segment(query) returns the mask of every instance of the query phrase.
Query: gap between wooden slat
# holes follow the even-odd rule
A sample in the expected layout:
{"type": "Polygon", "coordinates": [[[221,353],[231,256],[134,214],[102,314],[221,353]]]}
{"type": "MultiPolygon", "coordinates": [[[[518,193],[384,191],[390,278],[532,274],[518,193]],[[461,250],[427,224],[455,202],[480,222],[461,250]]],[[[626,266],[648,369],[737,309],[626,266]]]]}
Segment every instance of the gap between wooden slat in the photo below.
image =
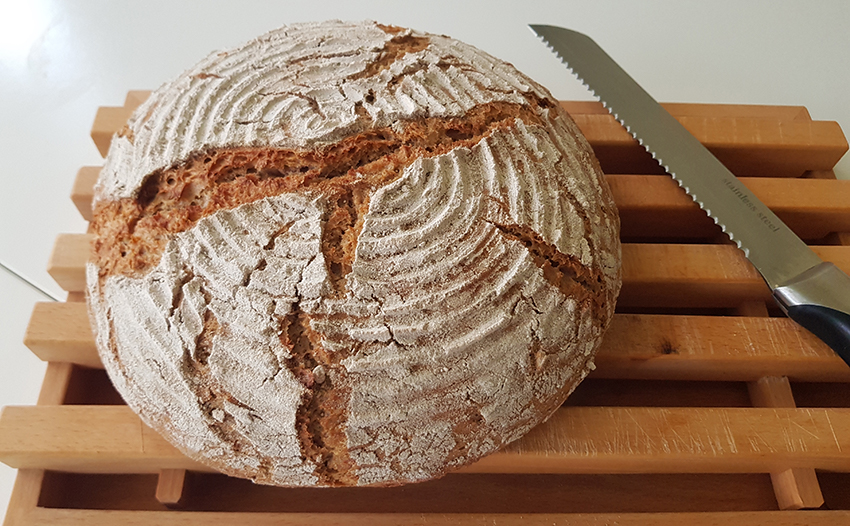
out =
{"type": "MultiPolygon", "coordinates": [[[[752,381],[764,376],[789,376],[796,381],[850,381],[850,369],[821,341],[787,318],[762,318],[666,315],[616,314],[606,335],[596,359],[597,368],[591,375],[595,378],[618,378],[660,380],[752,381]]],[[[62,361],[95,368],[102,368],[90,328],[85,304],[44,302],[35,304],[23,342],[41,359],[47,361],[62,361]]]]}
{"type": "MultiPolygon", "coordinates": [[[[850,408],[810,409],[714,408],[565,407],[560,409],[545,423],[533,429],[524,438],[460,471],[474,473],[764,473],[780,468],[811,467],[836,471],[850,471],[850,408]]],[[[12,467],[95,473],[155,473],[163,469],[210,470],[186,457],[148,427],[127,406],[11,406],[5,408],[0,419],[0,460],[12,467]]]]}
{"type": "Polygon", "coordinates": [[[235,524],[249,524],[253,526],[273,526],[303,524],[314,526],[391,526],[415,524],[425,526],[487,525],[510,526],[525,526],[529,524],[543,524],[579,526],[615,525],[620,526],[766,526],[833,526],[850,523],[850,511],[808,511],[803,514],[778,511],[660,513],[583,513],[579,514],[561,513],[534,514],[486,513],[381,513],[305,513],[209,512],[88,510],[45,508],[34,508],[20,522],[5,526],[19,526],[37,524],[56,526],[78,526],[82,524],[96,526],[155,524],[159,526],[231,526],[235,524]]]}

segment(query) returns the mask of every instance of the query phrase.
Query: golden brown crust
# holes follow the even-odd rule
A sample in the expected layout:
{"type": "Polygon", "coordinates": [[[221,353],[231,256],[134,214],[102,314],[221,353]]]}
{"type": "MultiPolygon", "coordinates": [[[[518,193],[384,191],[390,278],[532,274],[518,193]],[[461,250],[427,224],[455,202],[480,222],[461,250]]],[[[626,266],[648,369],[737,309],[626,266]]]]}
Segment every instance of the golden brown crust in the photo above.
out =
{"type": "MultiPolygon", "coordinates": [[[[461,49],[444,37],[424,36],[390,26],[379,26],[383,45],[356,51],[372,57],[363,69],[340,77],[352,91],[336,88],[304,94],[295,86],[258,95],[284,98],[275,108],[295,108],[303,121],[280,120],[284,132],[339,123],[340,135],[287,148],[270,139],[228,140],[185,151],[166,142],[169,126],[182,127],[155,99],[121,135],[113,175],[99,192],[92,227],[97,236],[89,279],[105,365],[134,409],[186,453],[227,473],[270,484],[387,486],[431,478],[468,463],[514,439],[553,411],[592,365],[593,352],[612,313],[618,285],[617,215],[597,164],[574,124],[543,90],[476,51],[461,49]],[[354,98],[354,106],[336,105],[337,116],[325,113],[337,93],[354,98]],[[411,56],[427,51],[436,38],[442,47],[422,60],[411,56]],[[145,161],[136,150],[155,153],[158,164],[145,161]],[[168,369],[173,356],[179,356],[179,375],[168,369]]],[[[218,83],[228,98],[240,81],[208,65],[186,74],[190,82],[218,83]]],[[[292,61],[307,70],[348,56],[320,49],[292,61]]],[[[232,136],[249,136],[255,121],[246,116],[232,136]]],[[[193,143],[215,125],[199,126],[193,143]]]]}

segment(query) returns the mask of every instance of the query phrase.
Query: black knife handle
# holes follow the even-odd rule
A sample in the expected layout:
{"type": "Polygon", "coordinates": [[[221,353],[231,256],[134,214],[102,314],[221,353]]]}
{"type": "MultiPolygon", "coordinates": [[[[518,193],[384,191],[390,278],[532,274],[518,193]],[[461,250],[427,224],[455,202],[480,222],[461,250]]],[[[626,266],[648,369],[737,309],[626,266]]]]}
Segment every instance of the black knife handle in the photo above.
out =
{"type": "Polygon", "coordinates": [[[787,313],[790,318],[817,336],[836,352],[846,362],[850,366],[850,315],[841,311],[818,305],[794,305],[787,308],[787,313]]]}
{"type": "Polygon", "coordinates": [[[821,339],[830,347],[850,366],[850,277],[831,262],[822,262],[807,270],[773,290],[773,296],[789,317],[821,339]]]}

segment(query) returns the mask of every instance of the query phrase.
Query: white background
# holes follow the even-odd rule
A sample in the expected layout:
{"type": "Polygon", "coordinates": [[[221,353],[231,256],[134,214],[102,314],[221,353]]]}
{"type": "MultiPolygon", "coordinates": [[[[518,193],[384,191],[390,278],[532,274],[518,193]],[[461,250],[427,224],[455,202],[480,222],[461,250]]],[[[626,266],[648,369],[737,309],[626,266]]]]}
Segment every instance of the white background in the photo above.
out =
{"type": "MultiPolygon", "coordinates": [[[[85,226],[68,197],[77,168],[102,162],[88,134],[96,110],[99,105],[121,105],[128,89],[154,89],[213,50],[231,47],[285,23],[336,18],[347,20],[368,19],[453,36],[514,64],[563,99],[590,99],[589,94],[526,27],[528,23],[560,24],[589,34],[659,101],[782,104],[805,105],[814,119],[837,120],[845,131],[850,129],[850,1],[613,1],[497,1],[425,0],[420,2],[362,1],[281,2],[261,1],[149,1],[141,2],[0,0],[0,261],[56,297],[65,296],[44,270],[56,234],[85,231],[85,226]]],[[[44,367],[20,342],[33,304],[46,298],[0,269],[0,405],[34,404],[44,367]]],[[[15,471],[0,464],[0,516],[4,515],[15,471]]],[[[836,168],[839,177],[850,178],[849,155],[836,168]]]]}

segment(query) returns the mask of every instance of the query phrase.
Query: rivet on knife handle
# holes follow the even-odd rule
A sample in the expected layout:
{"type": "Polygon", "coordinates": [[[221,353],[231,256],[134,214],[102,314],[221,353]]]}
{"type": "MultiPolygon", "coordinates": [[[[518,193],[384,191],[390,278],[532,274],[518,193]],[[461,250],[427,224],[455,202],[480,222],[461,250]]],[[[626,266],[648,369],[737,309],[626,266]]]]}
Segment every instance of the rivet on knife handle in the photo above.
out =
{"type": "Polygon", "coordinates": [[[630,77],[611,57],[586,35],[560,27],[544,25],[530,25],[532,29],[600,100],[615,117],[659,162],[681,186],[739,247],[764,278],[781,307],[793,319],[827,343],[850,366],[850,277],[830,263],[825,263],[673,117],[630,77]]]}

